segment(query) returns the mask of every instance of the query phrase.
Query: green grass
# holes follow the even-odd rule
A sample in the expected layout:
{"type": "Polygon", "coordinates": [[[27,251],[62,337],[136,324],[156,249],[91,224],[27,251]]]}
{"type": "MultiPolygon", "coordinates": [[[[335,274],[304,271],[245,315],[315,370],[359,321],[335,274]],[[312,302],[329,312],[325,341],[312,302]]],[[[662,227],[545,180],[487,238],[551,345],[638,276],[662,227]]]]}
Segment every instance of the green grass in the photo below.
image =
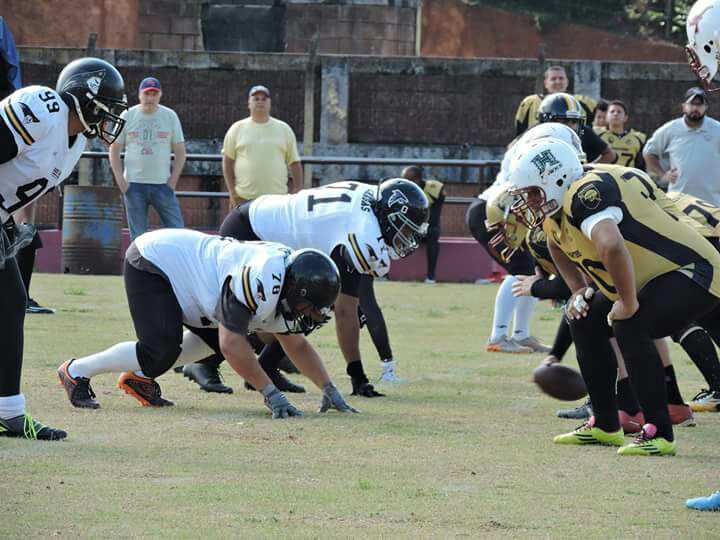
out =
{"type": "MultiPolygon", "coordinates": [[[[720,415],[702,414],[697,428],[678,429],[679,455],[674,458],[620,458],[612,449],[553,446],[552,435],[575,428],[575,423],[554,418],[554,411],[563,404],[541,395],[528,379],[540,356],[516,357],[484,352],[492,311],[495,286],[378,283],[377,290],[388,320],[400,374],[409,381],[379,399],[348,398],[362,415],[318,414],[319,390],[291,399],[308,414],[302,419],[272,422],[257,395],[243,390],[240,379],[224,367],[227,382],[237,390],[234,395],[205,394],[174,372],[159,378],[166,396],[177,401],[174,409],[146,410],[114,387],[116,376],[97,376],[92,383],[104,408],[97,411],[72,409],[55,377],[55,369],[66,358],[91,353],[134,336],[120,277],[38,275],[33,278],[33,295],[40,303],[60,310],[55,316],[28,315],[23,388],[30,412],[45,422],[66,428],[71,436],[61,444],[0,439],[2,537],[271,538],[566,538],[716,538],[720,527],[717,516],[686,511],[684,499],[720,489],[720,415]]],[[[331,326],[312,337],[343,393],[350,387],[331,326]]],[[[701,377],[681,351],[672,349],[686,399],[701,387],[701,377]]],[[[550,342],[559,313],[544,302],[536,311],[535,334],[550,342]]],[[[377,357],[363,332],[365,363],[371,378],[378,377],[377,357]]]]}

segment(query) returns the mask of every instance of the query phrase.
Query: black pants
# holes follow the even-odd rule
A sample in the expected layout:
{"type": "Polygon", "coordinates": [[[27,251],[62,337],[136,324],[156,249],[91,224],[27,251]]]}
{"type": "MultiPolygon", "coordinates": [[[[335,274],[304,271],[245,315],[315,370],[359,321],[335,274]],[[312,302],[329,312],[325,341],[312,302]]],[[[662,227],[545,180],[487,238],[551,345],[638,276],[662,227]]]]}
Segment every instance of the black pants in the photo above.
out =
{"type": "MultiPolygon", "coordinates": [[[[138,340],[136,346],[138,361],[143,372],[150,377],[157,377],[170,369],[175,363],[181,352],[184,328],[182,311],[170,284],[164,276],[136,269],[126,261],[124,265],[124,281],[130,312],[138,340]]],[[[212,349],[217,353],[219,352],[219,340],[217,328],[196,328],[187,326],[189,330],[196,334],[212,349]]]]}
{"type": "Polygon", "coordinates": [[[653,340],[671,335],[692,320],[699,317],[703,325],[708,325],[716,329],[720,323],[720,300],[680,272],[670,272],[654,279],[638,292],[639,309],[635,315],[627,320],[613,322],[612,331],[605,321],[613,303],[598,292],[590,302],[588,316],[582,319],[570,321],[570,327],[581,371],[587,385],[598,427],[607,431],[614,431],[619,429],[615,392],[616,364],[609,340],[614,333],[623,356],[632,386],[637,396],[647,422],[657,425],[658,435],[673,440],[673,433],[668,411],[664,369],[653,340]]]}
{"type": "MultiPolygon", "coordinates": [[[[26,291],[15,258],[5,260],[4,268],[0,270],[0,355],[0,397],[12,396],[20,393],[20,386],[23,356],[24,336],[24,322],[27,299],[26,291]]],[[[0,228],[0,234],[7,238],[5,231],[0,228]]]]}
{"type": "Polygon", "coordinates": [[[482,199],[476,199],[469,207],[466,213],[466,225],[475,239],[485,247],[489,255],[511,275],[533,275],[535,266],[533,257],[525,250],[519,249],[511,256],[509,263],[500,258],[496,252],[488,246],[491,236],[488,232],[485,223],[487,218],[486,209],[487,202],[482,199]]]}
{"type": "Polygon", "coordinates": [[[440,228],[438,224],[433,226],[429,227],[427,235],[424,237],[423,241],[426,246],[427,258],[427,278],[435,280],[435,275],[437,263],[439,256],[439,249],[440,228]]]}

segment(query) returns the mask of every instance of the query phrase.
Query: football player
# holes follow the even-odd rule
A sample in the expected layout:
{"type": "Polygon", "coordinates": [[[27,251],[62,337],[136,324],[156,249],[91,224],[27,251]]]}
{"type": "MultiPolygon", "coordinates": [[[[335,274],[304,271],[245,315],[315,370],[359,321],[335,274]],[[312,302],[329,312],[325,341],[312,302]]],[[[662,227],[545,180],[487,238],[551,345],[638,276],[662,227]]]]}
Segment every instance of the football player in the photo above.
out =
{"type": "Polygon", "coordinates": [[[638,168],[645,171],[645,165],[642,152],[647,136],[642,132],[626,128],[628,118],[627,106],[622,100],[614,100],[608,103],[607,120],[607,127],[595,127],[594,131],[601,139],[607,143],[616,154],[614,163],[624,166],[638,168]]]}
{"type": "MultiPolygon", "coordinates": [[[[361,280],[385,276],[389,271],[391,260],[407,256],[417,248],[428,227],[429,206],[427,198],[418,186],[406,179],[388,179],[376,186],[355,182],[340,182],[290,195],[266,195],[240,205],[226,219],[220,229],[220,234],[242,240],[255,240],[276,241],[295,249],[314,248],[330,256],[340,269],[341,289],[335,308],[337,338],[346,363],[346,370],[352,381],[352,394],[367,397],[382,396],[369,381],[362,365],[359,345],[358,293],[361,280]]],[[[276,345],[270,344],[270,352],[263,351],[264,358],[263,367],[276,377],[278,363],[283,355],[276,345]]],[[[383,378],[389,373],[395,377],[395,360],[382,362],[383,378]]],[[[208,360],[217,366],[218,358],[208,360]]]]}
{"type": "Polygon", "coordinates": [[[676,451],[661,360],[652,339],[668,336],[682,329],[689,320],[698,320],[707,328],[716,328],[720,322],[720,254],[691,226],[680,212],[673,212],[657,203],[666,197],[644,172],[614,165],[613,170],[584,170],[573,148],[560,140],[542,139],[528,144],[516,152],[509,174],[510,193],[518,198],[511,211],[531,229],[543,225],[554,262],[573,294],[566,310],[580,366],[593,406],[594,415],[582,426],[573,432],[555,437],[555,442],[562,444],[601,444],[619,446],[620,455],[674,455],[676,451]],[[620,427],[614,390],[616,375],[609,339],[609,323],[617,340],[646,421],[634,443],[625,445],[620,427]],[[593,296],[588,289],[590,283],[597,292],[593,296]]]}
{"type": "Polygon", "coordinates": [[[31,439],[58,440],[66,437],[66,431],[43,425],[26,413],[24,395],[20,393],[20,386],[23,351],[23,331],[27,297],[15,257],[18,251],[32,240],[35,232],[32,228],[14,225],[12,215],[59,184],[71,173],[81,156],[88,138],[97,137],[110,144],[121,132],[123,125],[120,115],[127,107],[123,77],[110,63],[96,58],[82,58],[69,63],[59,75],[55,90],[42,86],[29,86],[16,91],[0,102],[0,238],[0,326],[4,329],[0,335],[0,348],[3,352],[3,359],[0,363],[0,435],[31,439]]]}
{"type": "Polygon", "coordinates": [[[158,407],[174,405],[162,396],[161,389],[155,379],[176,365],[186,365],[214,353],[223,354],[235,371],[259,389],[274,419],[302,415],[272,383],[258,363],[247,337],[249,332],[267,332],[274,335],[295,365],[323,391],[321,413],[332,407],[343,412],[357,412],[346,403],[331,381],[319,356],[304,336],[329,319],[340,288],[338,269],[330,258],[318,251],[309,249],[293,252],[283,245],[272,243],[239,242],[226,237],[213,236],[190,230],[163,229],[140,235],[127,250],[124,266],[124,278],[130,311],[138,340],[120,343],[100,353],[64,362],[57,371],[72,406],[96,409],[100,406],[90,385],[91,377],[101,373],[122,372],[117,386],[145,406],[158,407]]]}

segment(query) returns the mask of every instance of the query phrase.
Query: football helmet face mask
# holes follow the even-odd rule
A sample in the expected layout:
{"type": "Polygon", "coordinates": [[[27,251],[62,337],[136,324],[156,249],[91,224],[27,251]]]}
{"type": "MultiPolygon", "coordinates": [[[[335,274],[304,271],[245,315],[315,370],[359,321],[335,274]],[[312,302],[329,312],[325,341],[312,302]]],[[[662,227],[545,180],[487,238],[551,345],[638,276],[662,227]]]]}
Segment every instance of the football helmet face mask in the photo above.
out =
{"type": "Polygon", "coordinates": [[[547,96],[543,99],[538,109],[537,118],[540,123],[551,122],[556,122],[564,120],[573,121],[577,121],[577,132],[579,133],[585,123],[586,117],[585,111],[576,98],[569,94],[565,93],[555,93],[547,96]]]}
{"type": "Polygon", "coordinates": [[[506,190],[499,193],[494,197],[488,200],[486,207],[486,229],[491,236],[488,243],[505,262],[509,262],[510,259],[521,246],[528,231],[527,227],[519,221],[511,211],[515,198],[506,190]]]}
{"type": "Polygon", "coordinates": [[[340,278],[338,270],[334,262],[326,254],[314,249],[304,249],[293,252],[286,260],[285,278],[280,296],[279,309],[285,320],[287,329],[291,333],[299,333],[308,334],[330,320],[334,304],[340,291],[340,278]]]}
{"type": "Polygon", "coordinates": [[[688,55],[691,68],[700,81],[706,91],[712,92],[720,90],[718,86],[712,88],[712,80],[717,73],[720,56],[720,44],[718,40],[720,36],[720,0],[699,0],[693,5],[688,14],[686,24],[688,43],[685,48],[688,55]]]}
{"type": "Polygon", "coordinates": [[[509,193],[517,198],[511,207],[511,211],[521,223],[530,229],[540,226],[545,219],[561,209],[564,196],[571,183],[583,176],[583,168],[574,148],[561,140],[549,138],[543,138],[529,143],[518,149],[513,159],[508,176],[508,181],[511,186],[509,193]]]}
{"type": "Polygon", "coordinates": [[[108,144],[112,144],[121,133],[125,122],[120,116],[127,108],[127,99],[125,93],[123,78],[114,66],[104,60],[88,57],[76,60],[68,64],[59,75],[56,86],[56,91],[70,108],[76,113],[85,129],[84,135],[89,138],[98,137],[108,144]]]}
{"type": "Polygon", "coordinates": [[[415,251],[428,230],[429,208],[429,202],[423,191],[414,183],[408,180],[397,178],[382,181],[379,185],[374,210],[378,219],[383,239],[387,246],[391,257],[396,260],[406,256],[415,251]]]}

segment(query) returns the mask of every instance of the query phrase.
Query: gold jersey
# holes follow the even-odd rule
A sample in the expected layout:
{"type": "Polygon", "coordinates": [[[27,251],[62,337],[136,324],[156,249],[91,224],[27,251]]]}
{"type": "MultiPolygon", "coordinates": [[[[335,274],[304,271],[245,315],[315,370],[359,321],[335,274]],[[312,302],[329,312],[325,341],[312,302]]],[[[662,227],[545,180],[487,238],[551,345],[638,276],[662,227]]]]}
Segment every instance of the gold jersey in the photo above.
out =
{"type": "Polygon", "coordinates": [[[547,235],[595,284],[611,301],[619,298],[612,279],[603,264],[592,241],[582,232],[581,225],[584,220],[610,207],[619,207],[624,215],[618,227],[633,262],[636,288],[640,290],[653,279],[669,272],[679,270],[720,299],[720,255],[711,244],[696,231],[687,219],[645,173],[639,170],[613,165],[587,166],[585,175],[572,184],[565,195],[561,212],[545,220],[543,227],[547,235]]]}
{"type": "MultiPolygon", "coordinates": [[[[516,135],[519,135],[528,129],[539,123],[537,116],[539,107],[545,95],[537,94],[532,94],[524,98],[518,107],[516,114],[516,135]]],[[[587,119],[589,124],[598,102],[587,96],[579,95],[573,96],[584,109],[587,119]]]]}
{"type": "Polygon", "coordinates": [[[431,207],[438,199],[442,191],[444,184],[436,180],[426,180],[423,190],[427,197],[431,207]]]}
{"type": "Polygon", "coordinates": [[[720,208],[717,207],[703,200],[690,195],[677,192],[667,193],[668,199],[678,210],[691,219],[691,222],[698,232],[705,238],[715,238],[720,237],[720,208]]]}
{"type": "Polygon", "coordinates": [[[545,232],[542,228],[538,227],[528,231],[525,241],[525,244],[538,265],[549,275],[554,275],[558,274],[547,245],[547,240],[545,232]]]}
{"type": "Polygon", "coordinates": [[[627,167],[636,167],[643,163],[642,156],[642,150],[645,144],[647,138],[645,134],[632,129],[621,134],[615,133],[604,127],[594,128],[596,133],[616,153],[616,159],[613,163],[627,167]]]}

